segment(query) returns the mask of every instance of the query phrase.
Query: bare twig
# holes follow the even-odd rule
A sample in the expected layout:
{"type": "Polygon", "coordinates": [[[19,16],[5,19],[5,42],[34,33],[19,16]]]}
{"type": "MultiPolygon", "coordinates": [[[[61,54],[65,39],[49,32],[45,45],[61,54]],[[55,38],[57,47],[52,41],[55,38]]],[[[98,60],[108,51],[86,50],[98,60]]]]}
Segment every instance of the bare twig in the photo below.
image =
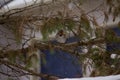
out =
{"type": "Polygon", "coordinates": [[[25,71],[28,72],[33,75],[36,76],[50,80],[57,80],[58,78],[58,77],[45,74],[39,73],[37,73],[33,71],[22,66],[14,63],[8,62],[10,61],[0,59],[0,62],[1,64],[10,65],[17,68],[25,71]]]}

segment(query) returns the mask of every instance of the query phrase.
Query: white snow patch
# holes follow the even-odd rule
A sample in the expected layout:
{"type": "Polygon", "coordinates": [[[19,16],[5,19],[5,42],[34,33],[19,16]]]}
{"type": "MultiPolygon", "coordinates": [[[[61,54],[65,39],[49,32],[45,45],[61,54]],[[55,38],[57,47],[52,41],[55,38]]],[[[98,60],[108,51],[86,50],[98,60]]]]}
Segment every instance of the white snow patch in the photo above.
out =
{"type": "Polygon", "coordinates": [[[116,58],[117,54],[111,54],[111,58],[114,59],[116,58]]]}
{"type": "Polygon", "coordinates": [[[93,77],[81,78],[70,78],[58,79],[59,80],[120,80],[120,75],[110,75],[112,76],[108,76],[102,77],[104,76],[98,77],[93,77]]]}

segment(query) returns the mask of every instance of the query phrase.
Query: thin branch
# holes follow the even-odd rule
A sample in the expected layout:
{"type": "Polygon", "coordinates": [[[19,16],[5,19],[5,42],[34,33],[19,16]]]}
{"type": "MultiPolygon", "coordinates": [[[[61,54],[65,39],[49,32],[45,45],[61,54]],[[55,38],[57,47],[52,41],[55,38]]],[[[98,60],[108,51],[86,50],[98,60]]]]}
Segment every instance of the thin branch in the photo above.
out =
{"type": "Polygon", "coordinates": [[[26,68],[20,65],[13,63],[10,62],[6,60],[0,59],[0,63],[5,65],[9,65],[17,68],[25,71],[32,74],[33,76],[37,76],[45,79],[52,80],[57,80],[58,78],[58,77],[45,74],[39,73],[34,72],[34,71],[26,68]]]}
{"type": "Polygon", "coordinates": [[[10,74],[6,73],[0,71],[0,74],[10,77],[16,77],[18,76],[14,76],[10,74]]]}
{"type": "Polygon", "coordinates": [[[99,9],[102,5],[103,7],[104,2],[102,2],[102,3],[93,9],[85,13],[86,15],[87,13],[87,15],[96,11],[99,11],[96,9],[99,9]]]}
{"type": "MultiPolygon", "coordinates": [[[[79,56],[84,54],[79,54],[79,52],[75,53],[74,50],[75,47],[82,46],[94,45],[99,44],[104,44],[106,40],[101,38],[102,39],[97,39],[84,42],[80,41],[79,42],[75,42],[63,44],[51,44],[51,46],[55,49],[61,50],[69,53],[76,56],[76,55],[79,56]]],[[[34,45],[34,47],[39,49],[42,50],[50,49],[50,48],[49,44],[37,41],[36,41],[34,45]]],[[[15,50],[10,50],[13,52],[17,54],[21,52],[21,50],[23,54],[28,52],[30,47],[31,47],[30,45],[29,47],[15,50]]],[[[0,53],[4,55],[1,56],[7,57],[5,56],[9,55],[9,51],[4,52],[0,53]]]]}

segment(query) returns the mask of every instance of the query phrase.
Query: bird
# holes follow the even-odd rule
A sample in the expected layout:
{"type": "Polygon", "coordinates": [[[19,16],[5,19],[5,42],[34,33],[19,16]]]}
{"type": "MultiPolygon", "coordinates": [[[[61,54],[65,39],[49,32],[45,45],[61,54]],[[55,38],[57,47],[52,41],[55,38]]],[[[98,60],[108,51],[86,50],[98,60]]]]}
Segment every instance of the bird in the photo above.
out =
{"type": "Polygon", "coordinates": [[[56,35],[55,37],[57,42],[60,43],[65,43],[67,39],[67,38],[66,34],[64,30],[59,30],[56,35]]]}

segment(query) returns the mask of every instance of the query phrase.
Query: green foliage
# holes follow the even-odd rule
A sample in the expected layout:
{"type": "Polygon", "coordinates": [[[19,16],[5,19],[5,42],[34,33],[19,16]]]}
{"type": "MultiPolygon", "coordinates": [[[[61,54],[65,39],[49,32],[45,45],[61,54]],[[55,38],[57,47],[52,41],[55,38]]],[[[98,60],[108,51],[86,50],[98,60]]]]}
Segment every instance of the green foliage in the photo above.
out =
{"type": "Polygon", "coordinates": [[[25,66],[26,68],[30,68],[32,65],[32,63],[30,59],[29,62],[28,60],[25,66]]]}
{"type": "Polygon", "coordinates": [[[24,58],[23,54],[20,53],[22,52],[11,50],[9,51],[7,51],[6,56],[6,57],[10,62],[15,63],[20,60],[22,62],[26,61],[25,60],[25,56],[24,58]]]}
{"type": "Polygon", "coordinates": [[[107,43],[119,43],[120,41],[120,39],[115,33],[112,29],[108,29],[110,30],[106,30],[105,38],[107,43]]]}
{"type": "Polygon", "coordinates": [[[103,58],[101,55],[97,54],[93,54],[91,57],[91,58],[95,64],[96,68],[97,67],[101,66],[103,58]]]}
{"type": "Polygon", "coordinates": [[[70,30],[75,26],[75,22],[71,19],[63,19],[56,17],[57,18],[52,18],[48,20],[45,20],[44,23],[41,28],[41,32],[43,36],[43,39],[46,40],[47,40],[49,35],[53,33],[62,29],[66,30],[70,30]]]}
{"type": "Polygon", "coordinates": [[[91,48],[89,52],[93,54],[98,54],[100,51],[100,49],[98,48],[91,48]]]}
{"type": "Polygon", "coordinates": [[[75,26],[75,22],[71,19],[66,19],[64,22],[65,28],[66,26],[68,30],[72,30],[75,26]]]}
{"type": "Polygon", "coordinates": [[[100,60],[103,60],[102,54],[101,56],[100,53],[101,50],[97,47],[95,48],[93,48],[89,49],[89,53],[90,53],[88,57],[93,60],[93,61],[95,65],[96,67],[97,65],[97,67],[101,65],[102,61],[100,60]]]}
{"type": "Polygon", "coordinates": [[[91,38],[93,30],[90,24],[90,22],[88,18],[85,14],[82,14],[81,16],[79,28],[78,33],[78,35],[82,41],[82,38],[84,40],[85,39],[89,40],[91,38]]]}
{"type": "Polygon", "coordinates": [[[79,29],[79,35],[78,33],[79,38],[83,39],[87,37],[88,35],[88,33],[81,29],[79,29]]]}
{"type": "Polygon", "coordinates": [[[104,37],[104,29],[102,28],[96,28],[95,32],[96,38],[100,38],[104,37]]]}
{"type": "Polygon", "coordinates": [[[30,56],[27,58],[26,64],[26,68],[29,68],[33,66],[37,63],[39,62],[39,60],[36,54],[32,53],[34,54],[30,56]]]}
{"type": "Polygon", "coordinates": [[[82,15],[81,16],[81,21],[80,22],[81,28],[83,28],[88,31],[92,29],[91,28],[89,20],[85,14],[84,14],[82,15]]]}
{"type": "Polygon", "coordinates": [[[21,29],[17,28],[19,27],[13,26],[12,33],[14,34],[15,38],[17,44],[20,44],[22,39],[22,35],[20,34],[23,34],[18,31],[21,29]]]}
{"type": "Polygon", "coordinates": [[[7,57],[11,62],[15,63],[16,62],[16,58],[17,56],[16,52],[12,51],[8,51],[10,52],[8,53],[7,57]]]}
{"type": "MultiPolygon", "coordinates": [[[[11,31],[14,36],[14,38],[17,44],[20,44],[22,40],[22,35],[23,37],[22,33],[23,35],[23,28],[25,24],[24,23],[24,17],[18,16],[20,17],[14,17],[9,20],[8,23],[9,26],[7,26],[7,29],[11,31]]],[[[6,22],[6,24],[7,24],[7,23],[6,22]]]]}

